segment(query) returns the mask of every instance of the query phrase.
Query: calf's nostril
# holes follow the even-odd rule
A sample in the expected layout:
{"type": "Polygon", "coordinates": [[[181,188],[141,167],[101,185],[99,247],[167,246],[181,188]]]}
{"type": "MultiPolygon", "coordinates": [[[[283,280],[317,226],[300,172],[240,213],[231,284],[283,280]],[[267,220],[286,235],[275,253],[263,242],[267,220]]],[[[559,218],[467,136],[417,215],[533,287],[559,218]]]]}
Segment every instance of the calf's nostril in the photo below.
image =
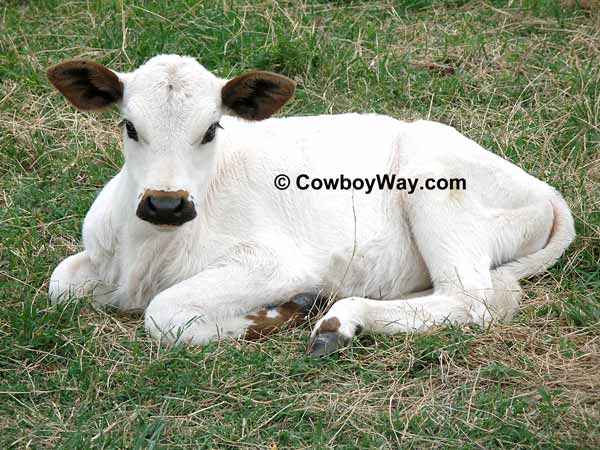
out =
{"type": "Polygon", "coordinates": [[[157,213],[157,209],[153,201],[152,197],[148,197],[147,202],[148,210],[153,213],[157,213]]]}
{"type": "Polygon", "coordinates": [[[185,199],[180,198],[179,200],[179,204],[177,205],[173,211],[175,213],[179,213],[183,210],[185,201],[183,200],[185,199]]]}

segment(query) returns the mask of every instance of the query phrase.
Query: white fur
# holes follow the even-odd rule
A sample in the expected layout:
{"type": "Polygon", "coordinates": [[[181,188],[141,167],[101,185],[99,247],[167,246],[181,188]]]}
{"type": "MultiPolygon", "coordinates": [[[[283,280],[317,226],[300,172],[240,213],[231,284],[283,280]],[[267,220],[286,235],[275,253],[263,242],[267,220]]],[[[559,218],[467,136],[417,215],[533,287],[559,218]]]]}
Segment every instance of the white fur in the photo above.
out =
{"type": "Polygon", "coordinates": [[[83,227],[84,251],[63,261],[55,270],[50,281],[50,297],[55,303],[72,295],[94,295],[94,300],[124,309],[145,308],[146,328],[153,337],[201,344],[219,336],[242,336],[249,322],[243,317],[268,305],[281,304],[299,292],[322,292],[341,296],[323,320],[336,316],[341,322],[340,332],[351,337],[359,324],[364,330],[388,333],[423,329],[445,321],[481,323],[497,317],[510,317],[519,305],[518,279],[540,272],[555,262],[574,237],[573,222],[566,202],[550,187],[445,125],[427,121],[405,123],[386,116],[355,114],[269,119],[253,123],[227,116],[219,93],[226,81],[215,77],[190,57],[157,56],[132,73],[118,74],[125,87],[121,111],[138,128],[139,143],[124,136],[125,165],[101,192],[86,216],[83,227]],[[301,191],[294,187],[295,176],[302,173],[315,177],[367,177],[387,173],[413,178],[465,178],[468,188],[463,191],[415,191],[412,195],[399,191],[301,191]],[[140,220],[134,212],[142,194],[146,189],[189,191],[199,216],[177,228],[165,229],[140,220]],[[222,126],[212,143],[199,145],[206,128],[219,119],[222,126]],[[277,174],[288,174],[293,186],[282,192],[272,184],[277,174]],[[408,294],[431,288],[435,290],[402,300],[408,294]]]}

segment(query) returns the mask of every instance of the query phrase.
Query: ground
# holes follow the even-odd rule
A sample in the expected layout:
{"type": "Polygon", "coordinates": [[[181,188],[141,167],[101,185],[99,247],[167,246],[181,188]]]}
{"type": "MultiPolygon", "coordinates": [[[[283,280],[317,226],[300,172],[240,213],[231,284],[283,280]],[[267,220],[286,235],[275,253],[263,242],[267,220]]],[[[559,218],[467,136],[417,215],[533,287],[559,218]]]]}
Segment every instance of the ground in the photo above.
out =
{"type": "Polygon", "coordinates": [[[7,0],[0,7],[0,409],[0,448],[465,448],[600,448],[600,4],[593,0],[451,1],[416,0],[336,1],[185,1],[163,2],[7,0]],[[303,355],[310,329],[291,330],[260,342],[220,342],[201,348],[162,350],[145,335],[142,320],[96,309],[86,301],[55,307],[47,302],[47,283],[53,267],[80,248],[80,223],[98,191],[122,164],[116,113],[79,114],[51,89],[44,73],[49,65],[74,56],[93,59],[121,71],[130,70],[155,54],[172,52],[194,56],[223,78],[254,69],[277,71],[298,82],[297,98],[283,111],[284,115],[354,111],[386,113],[404,119],[426,118],[445,122],[562,191],[572,208],[579,237],[558,264],[548,272],[524,283],[524,307],[513,322],[486,327],[446,327],[421,335],[367,336],[356,339],[349,351],[316,361],[303,355]]]}

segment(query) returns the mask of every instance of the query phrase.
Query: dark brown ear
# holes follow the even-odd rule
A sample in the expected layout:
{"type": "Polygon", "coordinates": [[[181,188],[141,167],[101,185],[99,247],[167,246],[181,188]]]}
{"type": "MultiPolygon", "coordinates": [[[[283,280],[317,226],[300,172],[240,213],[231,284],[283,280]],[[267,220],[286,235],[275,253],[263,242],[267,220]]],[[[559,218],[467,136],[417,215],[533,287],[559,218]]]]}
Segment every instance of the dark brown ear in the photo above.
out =
{"type": "Polygon", "coordinates": [[[240,117],[250,120],[263,120],[274,114],[293,96],[295,89],[295,84],[292,80],[274,73],[258,71],[247,73],[228,81],[222,89],[222,100],[224,104],[240,117]]]}
{"type": "Polygon", "coordinates": [[[116,74],[104,66],[95,62],[83,60],[69,60],[48,68],[47,75],[49,80],[55,88],[61,92],[76,108],[83,110],[97,110],[105,108],[121,100],[123,95],[123,86],[116,74]]]}

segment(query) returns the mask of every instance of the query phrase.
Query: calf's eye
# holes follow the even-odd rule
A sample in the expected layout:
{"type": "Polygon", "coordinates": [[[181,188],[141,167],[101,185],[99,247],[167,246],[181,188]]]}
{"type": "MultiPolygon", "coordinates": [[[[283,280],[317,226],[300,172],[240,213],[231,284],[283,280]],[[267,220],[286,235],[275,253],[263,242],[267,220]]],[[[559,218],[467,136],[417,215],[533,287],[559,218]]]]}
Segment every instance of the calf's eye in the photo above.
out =
{"type": "Polygon", "coordinates": [[[120,122],[120,126],[125,126],[127,133],[128,137],[133,140],[138,141],[138,136],[137,131],[134,126],[129,120],[125,119],[124,119],[120,122]]]}
{"type": "Polygon", "coordinates": [[[214,123],[210,125],[201,142],[201,144],[205,144],[210,142],[214,139],[216,132],[217,128],[224,128],[217,122],[214,123]]]}

